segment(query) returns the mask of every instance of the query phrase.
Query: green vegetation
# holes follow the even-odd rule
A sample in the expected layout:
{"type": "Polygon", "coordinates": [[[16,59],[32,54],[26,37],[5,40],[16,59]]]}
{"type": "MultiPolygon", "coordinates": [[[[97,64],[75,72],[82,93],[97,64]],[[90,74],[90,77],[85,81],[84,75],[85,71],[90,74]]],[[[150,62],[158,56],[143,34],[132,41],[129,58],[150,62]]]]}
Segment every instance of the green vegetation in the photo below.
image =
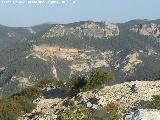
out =
{"type": "Polygon", "coordinates": [[[36,106],[36,105],[32,103],[32,100],[26,97],[22,96],[13,96],[12,99],[13,100],[20,105],[20,110],[25,113],[28,113],[32,111],[36,106]]]}
{"type": "Polygon", "coordinates": [[[8,98],[4,98],[0,99],[0,119],[3,120],[16,120],[20,113],[20,106],[17,102],[12,99],[8,98]]]}
{"type": "Polygon", "coordinates": [[[58,116],[57,120],[95,120],[91,113],[89,111],[85,106],[81,106],[80,108],[72,108],[65,111],[58,116]]]}
{"type": "Polygon", "coordinates": [[[103,120],[120,120],[121,116],[119,113],[115,112],[110,112],[106,113],[106,118],[103,120]]]}
{"type": "Polygon", "coordinates": [[[26,88],[20,92],[11,96],[14,96],[12,97],[17,96],[22,96],[30,99],[34,99],[38,97],[41,93],[41,89],[35,86],[30,87],[26,88]]]}
{"type": "Polygon", "coordinates": [[[119,104],[112,102],[108,104],[107,105],[107,106],[101,109],[104,111],[101,113],[104,113],[100,116],[96,116],[95,114],[95,120],[120,120],[121,116],[122,117],[120,109],[119,104]]]}
{"type": "MultiPolygon", "coordinates": [[[[9,97],[1,99],[0,102],[1,103],[0,110],[0,119],[11,120],[15,120],[22,114],[31,112],[36,106],[33,102],[33,100],[40,96],[42,92],[42,88],[46,87],[50,84],[55,85],[61,85],[64,89],[68,96],[68,93],[75,93],[72,95],[74,95],[83,90],[84,91],[96,88],[100,86],[109,82],[109,81],[114,79],[114,77],[111,71],[107,68],[95,68],[88,76],[80,75],[76,74],[71,76],[71,78],[64,84],[62,81],[54,79],[52,80],[43,80],[37,83],[36,85],[28,87],[17,93],[9,97]]],[[[94,116],[90,109],[85,106],[80,105],[79,107],[75,106],[75,104],[73,100],[69,99],[63,102],[64,107],[65,106],[69,108],[68,109],[61,113],[59,113],[58,120],[108,120],[116,120],[120,117],[118,104],[112,103],[108,104],[106,108],[102,108],[105,113],[105,119],[94,116]]]]}
{"type": "Polygon", "coordinates": [[[73,93],[73,95],[80,92],[80,91],[84,91],[91,90],[95,88],[100,87],[105,84],[106,84],[111,81],[114,80],[114,76],[111,70],[107,68],[103,67],[99,67],[101,68],[97,68],[92,71],[88,77],[84,76],[85,75],[80,75],[76,74],[72,75],[68,81],[66,83],[64,87],[65,91],[72,93],[73,93]]]}
{"type": "Polygon", "coordinates": [[[119,120],[121,117],[120,108],[118,104],[116,103],[110,102],[112,103],[107,104],[106,108],[105,106],[106,111],[107,111],[105,120],[119,120]]]}
{"type": "MultiPolygon", "coordinates": [[[[32,75],[31,80],[35,81],[35,78],[40,79],[51,79],[54,77],[52,72],[53,60],[56,69],[58,78],[61,79],[68,79],[71,72],[70,66],[72,62],[67,60],[56,58],[48,60],[47,62],[41,59],[33,57],[32,55],[26,59],[26,58],[31,52],[33,45],[48,44],[53,44],[58,45],[62,47],[77,48],[83,50],[87,50],[94,49],[100,52],[112,51],[112,54],[110,66],[114,73],[115,78],[118,80],[144,80],[149,78],[154,79],[159,79],[160,65],[159,59],[160,59],[159,53],[160,49],[159,44],[160,46],[159,38],[152,37],[150,36],[146,36],[140,35],[129,30],[136,24],[143,24],[147,21],[139,21],[133,22],[129,22],[122,24],[118,24],[120,31],[120,35],[110,38],[98,38],[82,36],[75,35],[71,35],[60,37],[43,38],[42,36],[49,31],[53,27],[57,25],[44,24],[32,27],[36,34],[31,34],[30,31],[25,28],[18,28],[2,26],[0,24],[0,64],[4,65],[7,69],[4,76],[2,74],[1,79],[5,81],[5,76],[10,76],[10,71],[16,69],[16,75],[21,76],[23,75],[21,71],[25,74],[24,78],[28,78],[32,75]],[[140,53],[139,59],[143,61],[143,64],[137,64],[135,71],[131,74],[126,75],[123,70],[124,65],[124,61],[127,55],[136,52],[140,53]],[[149,49],[153,49],[157,54],[148,55],[149,49]],[[119,63],[119,66],[115,71],[114,66],[119,63]],[[13,37],[8,37],[10,32],[13,37]],[[153,76],[157,76],[156,78],[153,76]]],[[[14,85],[11,82],[6,85],[2,94],[3,96],[12,94],[18,90],[13,87],[9,87],[14,85]]],[[[72,27],[76,28],[85,23],[86,22],[78,22],[64,25],[65,26],[72,27]]],[[[154,21],[148,21],[147,23],[153,22],[157,23],[158,20],[154,21]]],[[[96,23],[101,26],[105,23],[96,23]]]]}
{"type": "Polygon", "coordinates": [[[70,108],[59,114],[57,120],[119,120],[121,117],[120,109],[118,104],[114,103],[109,103],[106,107],[101,109],[100,112],[101,110],[104,112],[100,113],[103,115],[101,116],[97,116],[96,114],[92,113],[90,109],[85,106],[76,107],[72,106],[70,108]]]}
{"type": "Polygon", "coordinates": [[[66,81],[65,90],[67,91],[71,91],[80,92],[80,90],[84,88],[87,84],[87,82],[86,77],[76,74],[74,74],[74,76],[73,74],[67,82],[66,81]]]}
{"type": "Polygon", "coordinates": [[[32,111],[36,106],[33,102],[33,100],[39,97],[42,93],[42,88],[43,88],[50,84],[58,85],[62,85],[62,81],[59,81],[55,79],[51,80],[43,80],[37,83],[36,85],[28,87],[19,92],[8,97],[2,98],[0,100],[0,120],[17,120],[17,119],[20,115],[24,113],[28,113],[32,111]]]}
{"type": "Polygon", "coordinates": [[[46,85],[53,84],[51,85],[63,86],[64,81],[60,80],[53,78],[55,79],[49,80],[42,80],[38,82],[35,86],[39,88],[43,88],[48,86],[46,85]]]}
{"type": "Polygon", "coordinates": [[[105,84],[115,79],[114,78],[112,71],[110,69],[103,67],[101,68],[97,68],[92,71],[90,77],[89,76],[89,81],[90,87],[94,87],[105,84]]]}
{"type": "Polygon", "coordinates": [[[69,100],[64,101],[63,104],[63,105],[67,107],[70,106],[74,106],[75,104],[73,100],[67,99],[69,100]]]}
{"type": "Polygon", "coordinates": [[[152,109],[156,109],[160,110],[160,95],[153,96],[153,99],[150,101],[145,101],[143,105],[143,108],[152,109]]]}
{"type": "Polygon", "coordinates": [[[4,98],[0,99],[0,119],[3,120],[17,120],[17,119],[19,116],[20,115],[23,113],[28,113],[32,111],[35,107],[36,105],[32,103],[32,100],[28,98],[21,96],[11,96],[13,97],[4,98]]]}
{"type": "Polygon", "coordinates": [[[37,98],[41,93],[41,88],[36,85],[34,85],[34,86],[26,88],[23,90],[17,93],[12,95],[12,96],[0,99],[0,120],[17,120],[18,117],[23,113],[28,113],[32,111],[36,106],[33,102],[33,100],[37,98]]]}

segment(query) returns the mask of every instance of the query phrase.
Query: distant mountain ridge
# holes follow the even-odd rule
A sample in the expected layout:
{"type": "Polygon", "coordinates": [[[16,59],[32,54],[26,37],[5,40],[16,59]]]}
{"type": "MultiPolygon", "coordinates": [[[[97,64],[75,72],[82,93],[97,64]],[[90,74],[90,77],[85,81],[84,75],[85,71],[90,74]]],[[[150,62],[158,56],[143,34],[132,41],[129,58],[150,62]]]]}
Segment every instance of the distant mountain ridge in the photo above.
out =
{"type": "Polygon", "coordinates": [[[7,95],[13,93],[18,90],[21,89],[21,85],[24,84],[27,86],[35,83],[36,81],[44,79],[52,79],[54,76],[58,79],[62,79],[67,80],[70,75],[76,73],[81,73],[90,72],[93,68],[100,67],[110,67],[114,73],[116,78],[117,82],[129,80],[155,79],[159,78],[160,66],[160,20],[134,20],[124,23],[112,23],[106,22],[84,21],[66,24],[43,24],[30,27],[9,27],[0,25],[0,65],[6,68],[4,72],[1,77],[0,83],[2,87],[1,95],[7,95]]]}

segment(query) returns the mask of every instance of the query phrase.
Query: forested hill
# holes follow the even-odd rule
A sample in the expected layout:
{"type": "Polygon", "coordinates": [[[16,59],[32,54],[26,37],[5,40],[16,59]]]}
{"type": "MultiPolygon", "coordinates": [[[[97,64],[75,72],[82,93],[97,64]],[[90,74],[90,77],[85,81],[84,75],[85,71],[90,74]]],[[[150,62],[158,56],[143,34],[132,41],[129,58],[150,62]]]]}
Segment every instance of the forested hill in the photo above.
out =
{"type": "Polygon", "coordinates": [[[20,89],[21,89],[22,85],[25,86],[31,85],[37,82],[38,80],[55,78],[63,80],[67,80],[70,75],[77,73],[84,73],[89,72],[93,69],[99,67],[109,67],[113,72],[115,76],[117,82],[129,80],[139,80],[158,79],[160,70],[160,20],[133,20],[128,22],[115,24],[107,22],[83,21],[67,24],[45,24],[29,27],[9,27],[0,25],[0,69],[5,68],[1,73],[0,81],[1,91],[2,95],[8,95],[15,92],[20,89]]]}

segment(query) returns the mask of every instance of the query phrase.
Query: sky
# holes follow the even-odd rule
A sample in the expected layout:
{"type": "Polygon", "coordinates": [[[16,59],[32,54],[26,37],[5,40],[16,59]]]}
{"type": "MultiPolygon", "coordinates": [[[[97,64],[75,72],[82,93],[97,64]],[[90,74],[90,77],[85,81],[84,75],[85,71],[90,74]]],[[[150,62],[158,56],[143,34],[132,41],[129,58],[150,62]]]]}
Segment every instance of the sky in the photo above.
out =
{"type": "MultiPolygon", "coordinates": [[[[58,0],[58,5],[57,3],[51,4],[48,3],[48,1],[56,1],[54,0],[45,0],[43,4],[28,4],[29,0],[21,0],[26,2],[24,4],[10,3],[6,3],[7,0],[0,0],[0,23],[1,25],[5,25],[13,27],[23,27],[41,24],[44,23],[69,23],[73,22],[89,20],[100,21],[107,21],[115,23],[120,23],[135,19],[160,19],[160,0],[58,0]],[[65,1],[65,4],[62,4],[62,1],[65,1]]],[[[12,0],[15,1],[15,2],[20,0],[18,0],[12,0]]],[[[32,0],[35,1],[37,0],[32,0]]]]}

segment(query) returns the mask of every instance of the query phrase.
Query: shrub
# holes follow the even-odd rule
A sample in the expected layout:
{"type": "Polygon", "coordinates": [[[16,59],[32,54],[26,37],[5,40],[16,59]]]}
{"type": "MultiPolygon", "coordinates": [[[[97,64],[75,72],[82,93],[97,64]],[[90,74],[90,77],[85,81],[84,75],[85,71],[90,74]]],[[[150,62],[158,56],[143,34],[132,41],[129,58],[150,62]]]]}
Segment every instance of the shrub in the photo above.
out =
{"type": "Polygon", "coordinates": [[[63,104],[63,105],[67,107],[70,106],[74,106],[75,104],[73,100],[67,99],[69,100],[64,101],[63,104]]]}
{"type": "Polygon", "coordinates": [[[87,83],[87,81],[85,77],[83,76],[82,76],[75,74],[76,75],[72,75],[71,77],[67,82],[65,86],[65,88],[67,91],[71,91],[80,92],[81,88],[82,90],[84,86],[85,87],[87,83]]]}
{"type": "Polygon", "coordinates": [[[35,86],[32,86],[24,89],[20,92],[13,95],[11,96],[23,96],[27,98],[34,99],[38,97],[41,93],[41,89],[35,86]]]}
{"type": "Polygon", "coordinates": [[[107,105],[107,106],[102,109],[106,112],[105,113],[104,118],[101,118],[101,120],[120,120],[121,116],[119,104],[112,102],[108,104],[107,105]]]}
{"type": "Polygon", "coordinates": [[[35,107],[35,106],[30,99],[27,98],[23,96],[15,96],[7,98],[2,98],[0,101],[0,120],[17,120],[18,116],[22,113],[21,112],[27,113],[32,111],[35,107]]]}
{"type": "Polygon", "coordinates": [[[31,102],[41,94],[41,89],[35,85],[36,86],[29,87],[24,89],[18,93],[12,95],[12,96],[5,98],[1,98],[0,101],[0,120],[17,120],[19,116],[20,114],[21,116],[22,112],[24,113],[28,113],[32,111],[35,107],[35,104],[31,102]]]}
{"type": "Polygon", "coordinates": [[[105,108],[107,111],[112,111],[117,112],[121,109],[120,108],[119,104],[112,102],[110,102],[110,104],[109,102],[105,108]]]}
{"type": "Polygon", "coordinates": [[[54,79],[52,80],[42,80],[38,82],[36,86],[40,88],[43,88],[50,84],[61,86],[62,86],[64,82],[61,80],[54,79]]]}
{"type": "Polygon", "coordinates": [[[17,119],[20,114],[20,105],[16,102],[11,99],[7,98],[2,98],[0,101],[0,120],[17,120],[17,119]]]}
{"type": "Polygon", "coordinates": [[[76,74],[72,75],[68,81],[66,83],[64,87],[64,91],[66,92],[70,92],[71,95],[75,95],[81,91],[85,91],[91,89],[92,89],[101,85],[105,84],[110,81],[114,79],[114,77],[110,69],[103,67],[99,68],[97,68],[92,71],[88,79],[84,76],[76,74]]]}
{"type": "Polygon", "coordinates": [[[57,120],[96,120],[94,118],[87,108],[83,106],[79,107],[81,108],[74,108],[67,110],[66,110],[58,116],[57,120]]]}
{"type": "Polygon", "coordinates": [[[37,87],[43,88],[47,86],[47,84],[48,84],[52,81],[46,80],[42,80],[37,83],[37,87]]]}
{"type": "Polygon", "coordinates": [[[11,98],[13,99],[13,101],[17,102],[20,106],[21,111],[25,112],[23,113],[28,113],[32,111],[35,107],[35,105],[32,101],[32,100],[23,96],[15,96],[11,98]]]}
{"type": "Polygon", "coordinates": [[[110,81],[114,79],[114,77],[111,70],[107,68],[101,67],[102,68],[97,68],[92,71],[89,78],[89,83],[90,85],[88,86],[92,87],[96,87],[100,85],[105,84],[110,81]]]}
{"type": "Polygon", "coordinates": [[[108,112],[106,115],[105,119],[103,120],[120,120],[121,116],[118,112],[115,112],[111,111],[113,112],[108,112]]]}
{"type": "Polygon", "coordinates": [[[59,114],[57,120],[119,120],[121,117],[121,113],[120,115],[119,108],[115,106],[119,104],[113,103],[110,104],[106,107],[101,109],[103,110],[101,111],[104,111],[104,115],[102,116],[92,114],[92,113],[89,109],[84,106],[76,107],[71,107],[70,109],[66,110],[59,114]],[[110,108],[113,106],[115,109],[110,108]]]}
{"type": "Polygon", "coordinates": [[[152,97],[154,98],[150,101],[144,101],[143,108],[152,109],[156,109],[160,110],[160,96],[158,95],[152,97]]]}

